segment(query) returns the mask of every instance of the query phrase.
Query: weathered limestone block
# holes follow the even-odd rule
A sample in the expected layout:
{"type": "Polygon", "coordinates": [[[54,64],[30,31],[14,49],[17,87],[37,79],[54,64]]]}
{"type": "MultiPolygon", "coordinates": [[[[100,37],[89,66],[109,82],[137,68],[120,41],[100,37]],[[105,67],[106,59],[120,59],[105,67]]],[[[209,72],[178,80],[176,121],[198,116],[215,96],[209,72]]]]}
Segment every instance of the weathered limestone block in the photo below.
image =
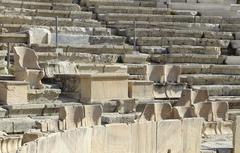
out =
{"type": "Polygon", "coordinates": [[[240,64],[239,60],[239,56],[227,56],[226,61],[225,61],[227,65],[239,65],[240,64]]]}
{"type": "Polygon", "coordinates": [[[38,58],[34,50],[24,47],[14,47],[14,60],[15,72],[15,76],[16,80],[21,81],[26,81],[30,83],[30,87],[33,88],[40,89],[44,87],[42,83],[41,84],[41,80],[44,76],[44,73],[42,69],[40,67],[38,63],[38,58]]]}
{"type": "Polygon", "coordinates": [[[140,112],[137,112],[125,114],[121,114],[117,112],[113,112],[115,113],[103,113],[102,118],[102,124],[106,124],[119,123],[127,123],[127,124],[131,123],[135,123],[135,120],[137,120],[141,114],[140,112]]]}
{"type": "Polygon", "coordinates": [[[17,151],[19,147],[20,149],[21,145],[21,139],[22,141],[21,137],[17,136],[5,136],[0,138],[2,139],[0,140],[1,144],[0,143],[1,151],[3,153],[12,153],[17,151]]]}
{"type": "Polygon", "coordinates": [[[157,122],[139,122],[135,124],[133,124],[137,126],[137,132],[138,130],[137,136],[137,140],[136,140],[138,144],[138,153],[150,153],[157,152],[157,146],[158,142],[157,142],[159,137],[156,134],[158,130],[157,128],[158,128],[157,122]]]}
{"type": "Polygon", "coordinates": [[[208,101],[209,99],[209,97],[208,90],[202,89],[198,90],[188,89],[184,89],[182,92],[181,97],[178,101],[176,105],[179,106],[190,106],[195,103],[204,102],[208,101]]]}
{"type": "Polygon", "coordinates": [[[28,33],[29,37],[29,44],[50,44],[51,40],[51,34],[50,30],[49,30],[45,28],[41,28],[35,27],[37,28],[31,28],[33,27],[28,28],[24,27],[26,28],[22,28],[21,31],[26,31],[28,33]]]}
{"type": "Polygon", "coordinates": [[[205,121],[211,121],[209,122],[213,121],[213,117],[212,104],[211,102],[202,102],[194,104],[193,103],[194,110],[197,116],[197,117],[201,117],[205,119],[205,121]]]}
{"type": "Polygon", "coordinates": [[[63,121],[65,124],[65,129],[74,129],[80,127],[82,124],[82,120],[84,117],[84,111],[83,106],[66,106],[62,107],[59,111],[59,120],[63,121]]]}
{"type": "Polygon", "coordinates": [[[138,80],[129,80],[128,83],[128,92],[129,98],[144,99],[153,99],[153,83],[152,81],[138,80]]]}
{"type": "Polygon", "coordinates": [[[181,128],[180,128],[182,125],[180,120],[163,120],[157,122],[157,152],[160,153],[169,153],[167,152],[176,153],[183,153],[183,133],[181,128]]]}
{"type": "Polygon", "coordinates": [[[179,82],[179,76],[181,72],[181,70],[179,66],[165,65],[156,65],[150,64],[152,65],[147,65],[147,74],[146,78],[149,80],[163,83],[166,82],[179,82]]]}
{"type": "Polygon", "coordinates": [[[240,146],[240,137],[239,139],[240,133],[240,116],[237,116],[235,121],[234,124],[233,132],[234,130],[233,137],[233,141],[234,153],[240,153],[240,148],[239,150],[240,146]]]}
{"type": "Polygon", "coordinates": [[[182,90],[186,88],[187,85],[185,84],[171,83],[167,83],[169,84],[154,84],[154,98],[181,98],[182,90]]]}
{"type": "Polygon", "coordinates": [[[23,81],[0,81],[0,103],[4,105],[19,104],[24,104],[28,103],[27,95],[28,83],[23,81]]]}
{"type": "Polygon", "coordinates": [[[203,119],[201,118],[186,118],[188,119],[183,119],[182,124],[182,135],[183,149],[183,153],[199,153],[201,148],[201,139],[202,135],[203,119]]]}
{"type": "Polygon", "coordinates": [[[29,131],[25,133],[24,133],[22,141],[22,144],[33,141],[43,136],[43,133],[37,130],[31,130],[29,131]]]}
{"type": "Polygon", "coordinates": [[[106,148],[107,150],[106,145],[106,127],[104,126],[93,126],[92,133],[92,138],[91,147],[92,145],[91,152],[94,153],[105,153],[107,151],[106,148]]]}
{"type": "Polygon", "coordinates": [[[135,99],[120,99],[118,100],[112,100],[117,102],[117,109],[118,113],[123,114],[131,113],[136,111],[136,104],[137,106],[136,101],[135,99]]]}
{"type": "Polygon", "coordinates": [[[107,153],[121,153],[125,152],[126,153],[130,152],[131,146],[131,141],[130,143],[131,137],[131,126],[130,126],[126,124],[107,124],[105,128],[106,128],[106,135],[107,153]]]}
{"type": "Polygon", "coordinates": [[[101,125],[101,118],[103,110],[102,106],[97,104],[95,105],[85,105],[83,106],[84,112],[84,118],[82,120],[82,126],[88,126],[101,125]]]}
{"type": "Polygon", "coordinates": [[[128,98],[128,76],[127,74],[115,73],[100,73],[98,74],[80,74],[79,76],[81,80],[80,88],[81,99],[80,97],[81,102],[88,103],[100,102],[105,100],[120,99],[124,99],[128,98]]]}
{"type": "Polygon", "coordinates": [[[141,116],[140,115],[140,120],[143,121],[156,121],[170,119],[172,118],[172,107],[170,103],[150,103],[152,104],[147,104],[144,109],[141,116]]]}
{"type": "Polygon", "coordinates": [[[213,121],[224,121],[228,120],[228,112],[227,114],[229,107],[229,106],[227,102],[212,102],[212,107],[213,117],[213,121]]]}
{"type": "Polygon", "coordinates": [[[123,63],[127,63],[138,64],[142,64],[146,63],[146,61],[148,57],[148,56],[147,54],[143,54],[138,53],[134,54],[125,54],[121,56],[122,58],[123,63]]]}
{"type": "Polygon", "coordinates": [[[194,114],[194,109],[192,107],[180,106],[174,106],[172,110],[174,120],[175,119],[180,119],[189,118],[196,117],[195,112],[194,114]]]}

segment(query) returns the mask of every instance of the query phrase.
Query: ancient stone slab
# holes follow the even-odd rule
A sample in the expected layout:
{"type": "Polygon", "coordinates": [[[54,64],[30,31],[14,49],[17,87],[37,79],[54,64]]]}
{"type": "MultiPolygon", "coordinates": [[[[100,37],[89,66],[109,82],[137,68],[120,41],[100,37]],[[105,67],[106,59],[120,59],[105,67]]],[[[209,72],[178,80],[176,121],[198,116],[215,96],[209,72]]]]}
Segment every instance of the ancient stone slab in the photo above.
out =
{"type": "Polygon", "coordinates": [[[181,96],[181,97],[178,101],[176,105],[179,106],[190,106],[195,103],[204,102],[208,101],[209,97],[208,90],[204,89],[197,90],[189,89],[183,89],[181,96]]]}
{"type": "Polygon", "coordinates": [[[138,152],[141,153],[150,153],[157,152],[156,148],[157,148],[158,135],[156,135],[157,131],[157,126],[156,122],[139,122],[138,125],[138,152]]]}
{"type": "Polygon", "coordinates": [[[28,103],[27,95],[28,83],[24,81],[0,81],[0,100],[1,104],[5,105],[18,104],[24,104],[28,103]]]}
{"type": "Polygon", "coordinates": [[[28,33],[29,37],[29,44],[50,44],[51,38],[51,34],[50,30],[49,30],[45,28],[40,28],[36,27],[32,28],[28,28],[24,27],[26,28],[21,29],[21,31],[26,31],[28,33]]]}
{"type": "Polygon", "coordinates": [[[29,130],[31,131],[26,131],[28,132],[24,133],[22,142],[23,144],[29,142],[33,141],[43,136],[43,133],[37,130],[29,130]]]}
{"type": "Polygon", "coordinates": [[[202,135],[203,119],[201,118],[184,118],[182,122],[182,131],[183,152],[186,153],[199,153],[201,148],[201,139],[202,135]]]}
{"type": "Polygon", "coordinates": [[[239,139],[240,131],[240,116],[237,116],[235,121],[233,130],[234,132],[233,137],[234,135],[233,140],[234,153],[240,153],[240,148],[239,150],[240,146],[240,137],[239,139]]]}
{"type": "Polygon", "coordinates": [[[172,112],[173,118],[176,119],[182,119],[187,118],[196,117],[195,112],[194,114],[194,109],[191,107],[179,106],[175,106],[174,108],[173,106],[172,112]]]}
{"type": "Polygon", "coordinates": [[[180,127],[182,126],[180,120],[162,120],[157,122],[157,152],[162,153],[170,152],[173,153],[183,153],[183,135],[182,131],[180,127]]]}
{"type": "Polygon", "coordinates": [[[82,120],[82,125],[84,126],[88,126],[101,125],[101,118],[103,110],[102,106],[98,104],[94,105],[85,105],[83,106],[84,112],[84,118],[82,120]]]}
{"type": "Polygon", "coordinates": [[[91,149],[91,153],[102,153],[106,152],[106,127],[104,126],[94,126],[92,132],[92,140],[91,144],[92,148],[91,149]]]}
{"type": "Polygon", "coordinates": [[[120,99],[118,100],[112,100],[117,102],[117,111],[122,114],[124,114],[131,113],[136,111],[136,104],[137,106],[136,101],[135,99],[120,99]]]}
{"type": "Polygon", "coordinates": [[[121,153],[126,152],[124,153],[129,153],[131,148],[130,144],[131,136],[131,126],[130,126],[126,124],[110,124],[106,125],[106,143],[108,144],[107,147],[107,153],[121,153]],[[116,132],[117,131],[119,132],[116,132]]]}
{"type": "Polygon", "coordinates": [[[110,73],[99,73],[97,74],[82,74],[78,76],[81,78],[81,102],[90,103],[99,102],[114,99],[121,99],[128,98],[128,83],[127,78],[128,80],[128,76],[127,74],[123,74],[115,73],[116,74],[110,73]]]}
{"type": "Polygon", "coordinates": [[[136,80],[129,80],[128,83],[128,92],[129,98],[146,99],[152,99],[153,97],[153,83],[152,81],[136,80]]]}
{"type": "Polygon", "coordinates": [[[83,106],[65,106],[61,108],[60,107],[59,114],[59,119],[65,122],[65,129],[74,129],[80,127],[82,124],[82,120],[84,117],[84,111],[83,106]]]}
{"type": "Polygon", "coordinates": [[[160,120],[171,119],[172,115],[172,107],[170,103],[153,103],[149,104],[146,104],[146,105],[144,109],[140,118],[141,121],[158,121],[160,120]]]}
{"type": "Polygon", "coordinates": [[[122,61],[125,63],[140,64],[145,63],[147,58],[148,58],[148,55],[146,54],[141,54],[137,53],[139,54],[126,54],[122,56],[120,57],[122,57],[122,61]]]}

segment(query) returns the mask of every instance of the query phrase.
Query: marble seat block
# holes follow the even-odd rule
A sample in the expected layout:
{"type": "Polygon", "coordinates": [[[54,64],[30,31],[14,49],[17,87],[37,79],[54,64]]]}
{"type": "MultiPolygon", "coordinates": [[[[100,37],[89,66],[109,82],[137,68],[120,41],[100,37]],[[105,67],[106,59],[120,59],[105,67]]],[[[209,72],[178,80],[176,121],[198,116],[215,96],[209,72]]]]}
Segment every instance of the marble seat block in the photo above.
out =
{"type": "Polygon", "coordinates": [[[28,89],[28,83],[24,81],[0,81],[0,104],[5,105],[20,104],[24,104],[28,103],[27,95],[28,89]]]}
{"type": "Polygon", "coordinates": [[[64,129],[71,129],[80,128],[78,127],[82,126],[82,121],[84,117],[84,111],[83,106],[79,105],[81,106],[65,106],[61,108],[60,107],[59,114],[59,120],[62,121],[63,121],[64,127],[64,129]]]}
{"type": "Polygon", "coordinates": [[[178,101],[176,105],[179,106],[190,106],[195,103],[204,102],[208,101],[209,97],[209,95],[208,90],[204,89],[195,90],[191,89],[183,89],[182,94],[181,92],[181,97],[178,101]]]}
{"type": "Polygon", "coordinates": [[[152,64],[148,64],[150,65],[147,65],[147,72],[146,76],[147,80],[154,81],[154,82],[158,82],[162,83],[169,82],[175,83],[180,81],[179,76],[181,74],[181,70],[179,66],[169,65],[152,64]]]}
{"type": "Polygon", "coordinates": [[[43,71],[39,65],[38,61],[38,57],[35,52],[35,51],[29,48],[25,47],[14,47],[14,58],[15,76],[16,80],[21,81],[26,81],[30,83],[30,87],[36,89],[40,89],[44,88],[44,87],[41,81],[44,76],[44,72],[43,71]]]}
{"type": "Polygon", "coordinates": [[[138,80],[130,80],[128,83],[128,92],[129,98],[144,99],[153,99],[153,83],[152,81],[138,80]]]}
{"type": "Polygon", "coordinates": [[[170,119],[172,118],[172,107],[170,103],[150,103],[152,104],[147,104],[144,109],[140,117],[140,121],[156,121],[170,119]]]}
{"type": "Polygon", "coordinates": [[[195,112],[194,114],[194,109],[192,107],[176,106],[172,108],[173,117],[174,119],[178,119],[189,118],[196,117],[195,112]]]}
{"type": "Polygon", "coordinates": [[[124,99],[128,98],[128,74],[116,73],[99,73],[97,74],[79,74],[80,82],[81,82],[80,87],[80,92],[81,98],[80,96],[80,101],[84,103],[97,103],[109,100],[116,99],[124,99]]]}
{"type": "Polygon", "coordinates": [[[94,104],[96,105],[85,105],[83,106],[84,110],[84,117],[82,121],[82,125],[84,126],[88,126],[101,125],[101,118],[103,110],[102,106],[98,104],[94,104]]]}

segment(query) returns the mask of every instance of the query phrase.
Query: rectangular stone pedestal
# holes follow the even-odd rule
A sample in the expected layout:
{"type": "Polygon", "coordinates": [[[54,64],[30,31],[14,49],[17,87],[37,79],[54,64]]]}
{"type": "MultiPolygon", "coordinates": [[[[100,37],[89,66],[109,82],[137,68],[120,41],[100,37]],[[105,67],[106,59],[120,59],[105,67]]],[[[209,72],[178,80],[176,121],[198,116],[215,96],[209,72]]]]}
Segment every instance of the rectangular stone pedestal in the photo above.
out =
{"type": "Polygon", "coordinates": [[[129,98],[146,99],[153,99],[153,83],[152,81],[136,80],[131,80],[130,82],[129,80],[128,86],[129,98]]]}
{"type": "Polygon", "coordinates": [[[0,81],[0,104],[4,105],[21,104],[26,104],[28,100],[27,101],[27,97],[28,83],[23,81],[0,81]]]}
{"type": "Polygon", "coordinates": [[[80,101],[85,103],[89,103],[100,102],[115,99],[124,99],[128,98],[128,76],[127,74],[113,73],[99,73],[97,74],[79,74],[80,82],[80,101]]]}

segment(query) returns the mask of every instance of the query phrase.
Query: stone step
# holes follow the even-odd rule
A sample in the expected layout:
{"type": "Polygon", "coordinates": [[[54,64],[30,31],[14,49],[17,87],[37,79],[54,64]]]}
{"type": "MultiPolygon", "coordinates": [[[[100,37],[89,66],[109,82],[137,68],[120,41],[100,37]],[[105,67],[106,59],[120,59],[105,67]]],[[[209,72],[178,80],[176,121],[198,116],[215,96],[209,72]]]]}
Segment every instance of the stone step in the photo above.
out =
{"type": "Polygon", "coordinates": [[[3,33],[1,34],[0,35],[0,43],[27,43],[28,41],[28,35],[23,33],[24,34],[16,33],[3,33]]]}
{"type": "Polygon", "coordinates": [[[240,109],[230,109],[228,112],[229,119],[234,121],[237,115],[238,117],[240,114],[240,109]]]}
{"type": "MultiPolygon", "coordinates": [[[[128,45],[82,45],[76,46],[60,45],[59,48],[63,49],[63,53],[81,53],[98,54],[121,54],[132,53],[133,49],[133,47],[128,45]]],[[[52,45],[48,45],[40,44],[42,45],[35,44],[30,47],[35,50],[37,52],[49,52],[56,53],[56,46],[52,45]]]]}
{"type": "Polygon", "coordinates": [[[109,13],[105,14],[98,14],[98,18],[101,20],[106,21],[120,21],[118,20],[125,21],[145,21],[172,22],[176,22],[195,23],[201,23],[220,24],[240,24],[239,17],[231,17],[211,16],[203,16],[183,15],[168,15],[148,14],[136,14],[118,13],[109,13]]]}
{"type": "Polygon", "coordinates": [[[229,32],[216,32],[193,30],[180,30],[156,28],[151,29],[139,28],[134,29],[136,30],[129,28],[131,29],[126,29],[125,33],[123,34],[129,37],[134,37],[134,35],[137,37],[188,37],[201,38],[216,39],[220,39],[233,40],[234,38],[233,33],[229,32]]]}
{"type": "Polygon", "coordinates": [[[211,96],[208,98],[212,101],[227,101],[229,105],[229,109],[240,109],[240,97],[238,96],[211,96]]]}
{"type": "Polygon", "coordinates": [[[199,13],[195,11],[181,10],[173,10],[166,8],[147,7],[143,7],[125,6],[110,6],[100,5],[95,8],[95,12],[99,14],[112,13],[120,13],[137,14],[161,14],[168,15],[172,14],[177,15],[196,15],[199,13]]]}
{"type": "Polygon", "coordinates": [[[211,31],[218,31],[222,30],[220,28],[223,28],[225,31],[225,29],[229,31],[233,28],[238,29],[234,27],[236,25],[232,24],[230,25],[228,24],[224,25],[224,24],[220,27],[220,24],[201,23],[196,23],[178,22],[167,22],[141,21],[136,21],[134,24],[134,21],[108,21],[107,23],[108,27],[117,28],[119,29],[134,28],[134,25],[136,25],[136,28],[146,28],[150,29],[154,28],[165,29],[186,30],[190,30],[195,29],[193,30],[211,31]]]}
{"type": "MultiPolygon", "coordinates": [[[[11,1],[17,1],[30,2],[41,2],[48,3],[52,1],[47,0],[8,0],[11,1]]],[[[51,3],[72,3],[72,0],[55,0],[51,3]]]]}
{"type": "Polygon", "coordinates": [[[150,54],[201,54],[216,55],[220,55],[221,53],[221,49],[220,47],[216,47],[206,46],[207,47],[201,46],[200,46],[180,45],[173,45],[171,46],[140,46],[139,49],[140,52],[150,54]]]}
{"type": "Polygon", "coordinates": [[[95,11],[95,12],[99,14],[112,13],[120,13],[137,14],[159,14],[170,15],[171,13],[171,9],[165,8],[160,8],[148,7],[144,7],[138,6],[140,7],[128,6],[117,6],[111,5],[113,6],[98,5],[100,6],[96,6],[95,11]]]}
{"type": "Polygon", "coordinates": [[[102,63],[113,64],[118,62],[121,57],[120,56],[122,55],[118,54],[106,54],[108,53],[102,54],[84,53],[70,52],[60,53],[44,52],[39,52],[37,53],[40,62],[51,62],[68,61],[78,63],[96,63],[100,64],[102,63]]]}
{"type": "Polygon", "coordinates": [[[191,85],[240,85],[240,75],[226,75],[206,74],[186,74],[184,75],[180,75],[180,82],[187,83],[191,85]]]}
{"type": "Polygon", "coordinates": [[[45,78],[54,78],[54,75],[57,74],[70,74],[89,73],[127,73],[127,68],[125,65],[121,64],[111,64],[113,65],[107,64],[98,64],[92,63],[88,64],[80,63],[74,63],[69,61],[65,61],[61,62],[59,61],[54,63],[55,62],[50,63],[46,62],[40,63],[41,68],[43,68],[45,73],[45,78]]]}
{"type": "Polygon", "coordinates": [[[124,1],[120,1],[104,0],[100,0],[102,1],[96,0],[83,0],[80,2],[82,6],[83,5],[90,7],[105,6],[125,6],[142,7],[156,7],[156,2],[152,1],[127,1],[129,0],[124,1]]]}
{"type": "MultiPolygon", "coordinates": [[[[100,27],[102,26],[96,27],[92,27],[84,26],[86,27],[74,26],[60,26],[58,27],[58,31],[59,33],[74,34],[79,34],[96,35],[104,35],[104,36],[113,34],[114,33],[110,28],[100,27]]],[[[24,30],[34,27],[31,25],[13,24],[3,24],[1,25],[2,31],[4,30],[9,33],[16,33],[22,31],[26,31],[24,30]]],[[[54,33],[56,30],[55,26],[34,26],[37,28],[42,28],[50,30],[50,32],[54,33]]]]}
{"type": "Polygon", "coordinates": [[[19,0],[1,0],[0,4],[5,7],[12,8],[17,8],[34,9],[38,9],[55,10],[61,10],[70,11],[68,10],[75,11],[79,11],[81,10],[79,5],[70,3],[49,3],[49,0],[48,3],[44,2],[37,2],[23,1],[23,2],[19,0]]]}
{"type": "MultiPolygon", "coordinates": [[[[58,34],[58,41],[59,45],[69,45],[69,46],[73,45],[77,46],[87,44],[92,45],[101,44],[120,45],[124,45],[126,41],[126,38],[122,36],[99,36],[101,35],[95,36],[83,35],[69,34],[65,34],[62,33],[58,34]]],[[[52,33],[52,37],[50,45],[51,44],[56,44],[56,37],[55,39],[56,34],[54,33],[52,33]]]]}
{"type": "Polygon", "coordinates": [[[240,85],[194,85],[193,88],[196,89],[207,89],[209,91],[209,95],[212,96],[239,96],[240,94],[240,85]]]}
{"type": "MultiPolygon", "coordinates": [[[[183,37],[138,37],[136,43],[140,46],[165,46],[178,45],[182,45],[199,46],[212,46],[217,47],[226,48],[229,46],[230,42],[230,40],[221,40],[215,39],[201,38],[183,37]]],[[[134,43],[132,42],[131,42],[132,44],[134,43]]]]}
{"type": "Polygon", "coordinates": [[[153,62],[165,64],[166,63],[187,63],[210,64],[223,64],[226,57],[221,55],[221,56],[214,55],[210,55],[192,54],[164,54],[166,55],[162,54],[164,55],[152,55],[151,57],[151,61],[153,62]]]}
{"type": "Polygon", "coordinates": [[[220,24],[239,24],[239,22],[234,20],[238,20],[240,18],[223,18],[219,16],[202,16],[184,15],[166,15],[148,14],[136,14],[118,13],[108,13],[106,14],[98,14],[98,19],[105,21],[136,21],[161,22],[176,22],[195,23],[201,23],[220,24]]]}
{"type": "Polygon", "coordinates": [[[168,53],[171,54],[200,54],[217,55],[221,55],[221,48],[219,47],[203,46],[177,46],[173,45],[173,46],[167,48],[168,53]]]}
{"type": "Polygon", "coordinates": [[[64,106],[79,106],[82,104],[78,103],[66,103],[56,102],[54,103],[31,104],[15,105],[9,105],[3,106],[1,107],[7,110],[6,118],[7,117],[25,117],[30,116],[28,117],[39,116],[58,116],[59,114],[59,109],[64,106]]]}
{"type": "Polygon", "coordinates": [[[5,7],[4,7],[0,9],[0,14],[9,15],[16,15],[33,16],[50,17],[57,17],[55,16],[62,18],[81,19],[90,19],[92,18],[92,14],[91,12],[75,11],[54,10],[38,9],[23,9],[19,8],[9,9],[5,7]]]}
{"type": "Polygon", "coordinates": [[[238,65],[218,65],[200,64],[182,64],[181,67],[181,73],[184,74],[217,74],[234,75],[240,75],[240,66],[238,65]]]}
{"type": "MultiPolygon", "coordinates": [[[[29,16],[10,15],[0,15],[0,24],[15,24],[30,25],[49,26],[55,26],[56,22],[55,17],[47,17],[29,16]]],[[[100,27],[100,22],[90,19],[73,19],[63,18],[59,18],[58,21],[59,26],[72,26],[95,27],[100,27]]]]}

